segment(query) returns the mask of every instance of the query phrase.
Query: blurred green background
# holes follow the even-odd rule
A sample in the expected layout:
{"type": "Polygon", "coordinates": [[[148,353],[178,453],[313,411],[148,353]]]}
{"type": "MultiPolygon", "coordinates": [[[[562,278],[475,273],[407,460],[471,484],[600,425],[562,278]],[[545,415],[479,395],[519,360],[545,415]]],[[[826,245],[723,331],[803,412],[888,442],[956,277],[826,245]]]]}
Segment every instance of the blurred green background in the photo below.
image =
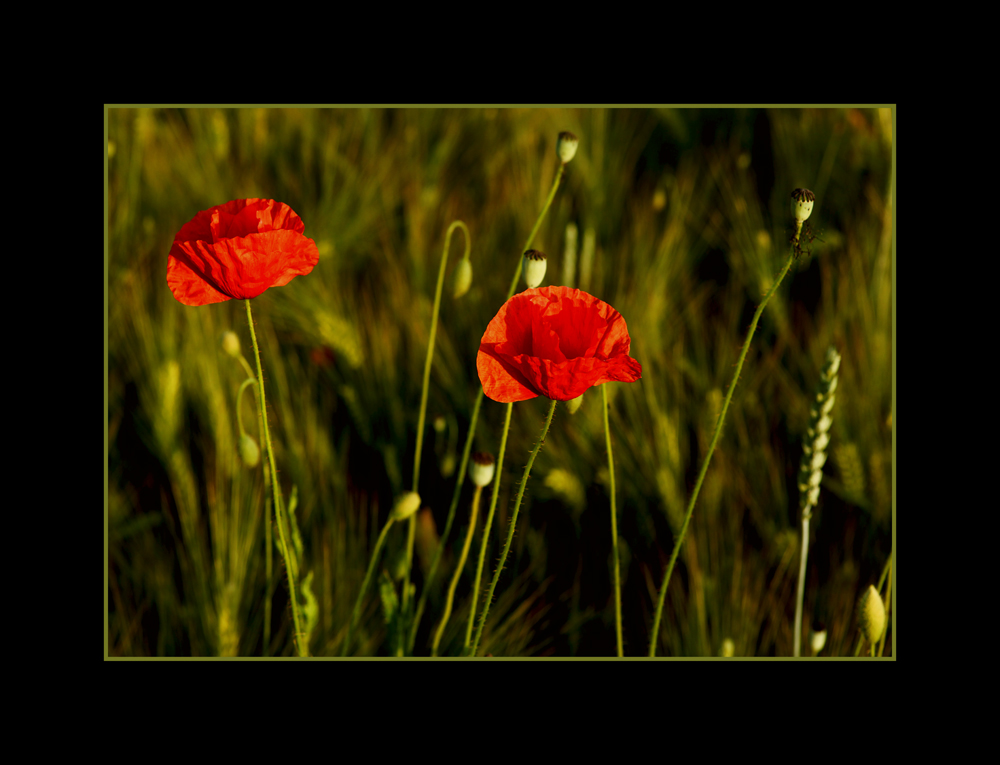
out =
{"type": "MultiPolygon", "coordinates": [[[[556,134],[569,129],[581,145],[533,246],[549,254],[546,284],[578,287],[613,305],[625,317],[643,373],[639,383],[609,385],[622,559],[625,654],[646,656],[658,588],[752,315],[789,253],[791,189],[809,187],[818,197],[809,224],[820,237],[793,268],[761,318],[667,595],[658,656],[718,656],[729,639],[737,656],[791,656],[799,546],[798,466],[811,403],[828,345],[843,355],[823,487],[812,524],[804,623],[829,633],[822,655],[852,655],[857,641],[856,598],[878,580],[892,550],[892,297],[892,118],[890,109],[107,109],[108,120],[108,655],[116,656],[262,655],[265,589],[262,473],[239,460],[236,393],[246,373],[219,345],[223,331],[234,330],[253,364],[243,301],[188,308],[173,299],[165,281],[167,257],[174,234],[199,211],[237,198],[266,197],[287,203],[300,215],[321,256],[316,270],[253,300],[279,477],[286,499],[297,489],[297,517],[318,618],[308,646],[314,655],[338,655],[374,541],[397,495],[410,487],[423,366],[445,229],[457,217],[471,228],[474,278],[470,293],[454,301],[446,283],[432,371],[420,488],[426,512],[420,515],[414,576],[418,592],[445,519],[479,381],[474,360],[483,331],[502,303],[525,241],[554,179],[556,134]]],[[[482,642],[492,655],[612,656],[615,652],[607,464],[599,390],[591,389],[575,416],[559,407],[530,479],[513,546],[482,642]]],[[[486,576],[494,570],[520,474],[543,423],[547,399],[515,404],[486,576]]],[[[467,524],[473,487],[467,483],[413,652],[426,655],[467,524]]],[[[389,655],[378,589],[371,587],[351,653],[389,655]]],[[[474,566],[467,565],[440,653],[455,656],[462,644],[474,566]]],[[[292,655],[285,580],[274,589],[270,655],[292,655]]],[[[485,400],[473,448],[497,454],[505,406],[485,400]]],[[[395,527],[379,567],[395,579],[406,530],[395,527]]],[[[257,438],[253,396],[242,400],[244,426],[257,438]]],[[[459,234],[452,243],[448,278],[463,250],[459,234]]]]}

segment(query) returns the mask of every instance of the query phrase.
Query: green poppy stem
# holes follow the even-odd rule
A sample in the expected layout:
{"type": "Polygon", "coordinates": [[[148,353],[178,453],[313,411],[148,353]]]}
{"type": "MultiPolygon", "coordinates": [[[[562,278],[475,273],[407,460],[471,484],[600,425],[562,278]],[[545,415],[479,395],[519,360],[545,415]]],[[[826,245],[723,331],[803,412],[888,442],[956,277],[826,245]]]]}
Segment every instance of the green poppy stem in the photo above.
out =
{"type": "MultiPolygon", "coordinates": [[[[412,492],[418,492],[420,466],[429,390],[429,381],[436,338],[436,333],[451,237],[457,228],[461,228],[465,236],[465,249],[464,258],[468,260],[471,250],[471,239],[468,227],[464,222],[457,220],[452,222],[447,230],[437,281],[428,346],[425,361],[421,399],[418,420],[417,434],[412,483],[412,492]]],[[[416,523],[416,513],[408,521],[404,582],[402,592],[400,612],[404,620],[407,613],[416,523]]],[[[401,640],[396,653],[401,656],[403,652],[403,644],[402,637],[406,635],[405,622],[399,633],[401,640]]]]}
{"type": "Polygon", "coordinates": [[[659,594],[657,607],[650,637],[649,657],[655,656],[663,607],[670,579],[690,522],[698,495],[707,472],[708,467],[721,433],[725,417],[744,363],[755,329],[764,309],[790,268],[795,258],[793,252],[789,257],[780,273],[754,314],[748,333],[740,354],[733,377],[719,415],[711,444],[703,463],[687,508],[683,524],[676,540],[659,594]]]}
{"type": "Polygon", "coordinates": [[[615,616],[617,651],[618,657],[623,657],[623,648],[621,602],[620,566],[617,527],[615,479],[613,456],[609,424],[609,409],[607,393],[607,383],[602,384],[604,425],[605,430],[610,481],[611,507],[611,521],[615,607],[615,616]]]}
{"type": "Polygon", "coordinates": [[[541,435],[532,451],[522,477],[510,523],[506,542],[497,568],[490,585],[471,650],[471,656],[475,655],[479,645],[495,589],[510,549],[516,526],[517,519],[527,481],[530,475],[530,471],[547,434],[558,401],[552,399],[541,435]]]}
{"type": "Polygon", "coordinates": [[[283,558],[285,559],[289,580],[289,588],[295,635],[294,642],[299,656],[308,656],[308,648],[302,640],[303,632],[301,628],[295,576],[297,566],[291,557],[285,534],[282,505],[280,501],[277,474],[267,419],[264,384],[259,350],[253,322],[250,300],[246,299],[247,316],[256,362],[261,417],[272,480],[272,490],[283,558]]]}
{"type": "Polygon", "coordinates": [[[504,458],[512,411],[513,403],[508,403],[505,418],[492,492],[490,505],[484,529],[472,591],[472,599],[463,648],[467,652],[471,640],[478,600],[478,596],[487,548],[499,492],[504,458]]]}
{"type": "Polygon", "coordinates": [[[459,559],[447,593],[445,610],[433,641],[431,655],[436,656],[444,630],[450,618],[453,606],[454,595],[462,573],[474,535],[482,491],[482,487],[477,485],[474,493],[469,527],[459,559]]]}

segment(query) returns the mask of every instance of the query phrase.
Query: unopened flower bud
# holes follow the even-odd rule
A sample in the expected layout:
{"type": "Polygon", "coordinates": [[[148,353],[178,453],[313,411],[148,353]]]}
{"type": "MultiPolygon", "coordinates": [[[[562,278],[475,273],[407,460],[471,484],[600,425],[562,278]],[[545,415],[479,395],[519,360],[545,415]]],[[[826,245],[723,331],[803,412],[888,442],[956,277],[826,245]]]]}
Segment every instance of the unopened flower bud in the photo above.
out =
{"type": "Polygon", "coordinates": [[[419,508],[421,503],[421,499],[419,494],[411,491],[403,494],[397,500],[391,512],[390,517],[395,521],[401,521],[407,519],[416,513],[419,508]]]}
{"type": "Polygon", "coordinates": [[[733,657],[735,654],[735,643],[730,637],[723,640],[721,648],[721,653],[722,657],[733,657]]]}
{"type": "Polygon", "coordinates": [[[447,427],[447,423],[445,417],[441,415],[437,415],[433,422],[433,427],[437,433],[443,433],[447,427]]]}
{"type": "Polygon", "coordinates": [[[814,655],[819,654],[825,646],[827,637],[827,633],[826,630],[820,630],[811,632],[811,647],[814,655]]]}
{"type": "Polygon", "coordinates": [[[222,347],[225,352],[235,358],[239,358],[241,351],[240,342],[238,337],[233,331],[226,331],[222,337],[222,347]]]}
{"type": "Polygon", "coordinates": [[[536,288],[542,283],[547,269],[547,256],[543,253],[537,250],[529,250],[524,253],[523,260],[523,271],[526,284],[530,288],[536,288]]]}
{"type": "Polygon", "coordinates": [[[459,262],[454,272],[453,279],[453,296],[456,300],[467,293],[471,285],[472,279],[472,268],[470,259],[463,258],[459,262]]]}
{"type": "Polygon", "coordinates": [[[874,586],[870,585],[860,601],[858,615],[860,628],[865,638],[869,643],[874,644],[881,636],[885,626],[886,616],[884,604],[880,595],[874,586]]]}
{"type": "Polygon", "coordinates": [[[814,206],[815,196],[810,190],[798,188],[794,190],[791,195],[792,199],[792,210],[797,223],[800,224],[809,218],[814,206]]]}
{"type": "Polygon", "coordinates": [[[566,402],[566,407],[570,414],[575,414],[580,408],[582,404],[583,398],[583,393],[577,397],[566,402]]]}
{"type": "Polygon", "coordinates": [[[470,478],[475,485],[479,487],[484,487],[488,485],[493,478],[495,470],[495,461],[493,456],[487,453],[477,452],[472,455],[469,467],[469,472],[470,478]]]}
{"type": "Polygon", "coordinates": [[[562,163],[565,164],[571,161],[575,155],[579,144],[579,139],[571,133],[564,131],[559,134],[557,144],[557,152],[562,163]]]}
{"type": "Polygon", "coordinates": [[[260,456],[260,451],[258,445],[252,437],[244,433],[240,436],[239,443],[239,451],[241,458],[248,468],[253,468],[258,464],[260,456]]]}

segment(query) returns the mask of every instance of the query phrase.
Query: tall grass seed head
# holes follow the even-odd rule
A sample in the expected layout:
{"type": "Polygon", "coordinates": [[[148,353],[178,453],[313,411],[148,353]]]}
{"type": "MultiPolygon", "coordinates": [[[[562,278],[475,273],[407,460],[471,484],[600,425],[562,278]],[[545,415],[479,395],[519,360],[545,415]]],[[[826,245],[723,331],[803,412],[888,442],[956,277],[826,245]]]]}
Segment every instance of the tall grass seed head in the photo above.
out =
{"type": "Polygon", "coordinates": [[[539,286],[544,279],[547,268],[547,256],[543,253],[537,250],[528,250],[524,253],[523,260],[523,271],[526,284],[530,288],[535,288],[539,286]]]}
{"type": "Polygon", "coordinates": [[[417,512],[420,507],[421,501],[420,495],[416,492],[411,492],[403,493],[396,501],[390,516],[395,521],[399,521],[406,520],[417,512]]]}
{"type": "Polygon", "coordinates": [[[477,452],[473,454],[469,464],[469,476],[473,483],[478,487],[484,487],[488,485],[494,477],[495,469],[495,458],[490,454],[481,452],[477,452]]]}
{"type": "Polygon", "coordinates": [[[453,297],[457,299],[463,296],[469,291],[472,281],[472,268],[470,259],[462,258],[459,262],[454,272],[453,279],[453,297]]]}
{"type": "Polygon", "coordinates": [[[860,602],[858,611],[859,625],[866,640],[873,644],[881,637],[886,621],[885,607],[881,597],[874,585],[870,585],[860,602]]]}
{"type": "Polygon", "coordinates": [[[242,460],[249,469],[257,466],[260,456],[260,450],[255,440],[249,435],[244,433],[240,436],[239,443],[239,452],[242,460]]]}
{"type": "Polygon", "coordinates": [[[570,400],[566,402],[566,407],[570,414],[575,414],[579,410],[582,405],[584,394],[582,394],[575,398],[570,400]]]}
{"type": "Polygon", "coordinates": [[[561,163],[565,165],[573,159],[576,153],[579,143],[579,139],[571,133],[565,131],[558,133],[557,150],[561,163]]]}
{"type": "Polygon", "coordinates": [[[801,223],[809,218],[813,209],[815,200],[815,195],[810,190],[798,188],[793,191],[791,195],[792,199],[792,211],[797,223],[801,223]]]}
{"type": "Polygon", "coordinates": [[[232,331],[226,331],[222,337],[222,347],[225,353],[226,353],[234,358],[239,358],[241,351],[240,342],[238,336],[232,331]]]}

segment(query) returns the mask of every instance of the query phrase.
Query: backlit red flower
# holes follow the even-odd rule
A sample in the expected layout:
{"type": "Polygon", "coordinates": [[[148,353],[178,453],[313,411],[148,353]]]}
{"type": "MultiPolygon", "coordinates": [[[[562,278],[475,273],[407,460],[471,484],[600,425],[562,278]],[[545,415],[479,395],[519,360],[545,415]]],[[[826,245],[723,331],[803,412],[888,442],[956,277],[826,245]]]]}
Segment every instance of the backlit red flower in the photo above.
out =
{"type": "Polygon", "coordinates": [[[168,257],[167,282],[175,298],[186,305],[202,305],[234,299],[248,299],[256,297],[271,287],[285,285],[296,276],[309,274],[318,261],[319,255],[316,243],[303,235],[304,223],[288,205],[269,199],[238,199],[200,212],[177,233],[168,257]]]}
{"type": "Polygon", "coordinates": [[[580,290],[557,286],[525,290],[508,300],[489,324],[482,339],[477,359],[477,368],[486,395],[495,401],[510,402],[529,399],[541,395],[556,400],[567,401],[581,395],[590,387],[611,381],[634,382],[641,377],[641,364],[629,356],[630,340],[624,318],[610,305],[580,290]]]}

